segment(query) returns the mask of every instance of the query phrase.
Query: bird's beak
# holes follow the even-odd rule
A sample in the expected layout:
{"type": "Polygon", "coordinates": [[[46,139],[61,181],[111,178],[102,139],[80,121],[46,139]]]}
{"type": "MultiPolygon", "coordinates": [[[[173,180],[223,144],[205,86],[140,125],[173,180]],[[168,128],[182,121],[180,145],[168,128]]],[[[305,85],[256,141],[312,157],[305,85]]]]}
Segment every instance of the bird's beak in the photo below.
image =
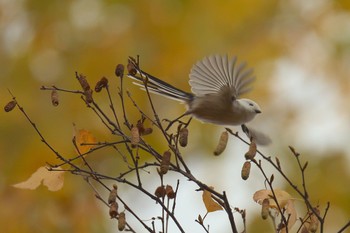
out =
{"type": "Polygon", "coordinates": [[[254,111],[257,113],[258,115],[258,113],[262,113],[260,109],[259,111],[258,109],[254,111]]]}

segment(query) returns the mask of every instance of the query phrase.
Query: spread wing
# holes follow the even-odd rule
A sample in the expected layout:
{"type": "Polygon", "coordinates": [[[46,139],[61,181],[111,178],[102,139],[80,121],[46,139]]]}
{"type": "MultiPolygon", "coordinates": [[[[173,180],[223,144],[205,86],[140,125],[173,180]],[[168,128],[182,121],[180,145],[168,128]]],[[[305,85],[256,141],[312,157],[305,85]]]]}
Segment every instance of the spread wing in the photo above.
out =
{"type": "Polygon", "coordinates": [[[250,84],[256,79],[253,75],[253,71],[251,68],[247,69],[246,67],[246,63],[237,63],[237,58],[236,56],[229,60],[226,54],[225,56],[215,55],[205,57],[205,58],[195,64],[192,68],[190,74],[190,83],[192,91],[195,95],[202,96],[208,94],[217,93],[224,87],[229,87],[232,91],[232,97],[237,98],[241,95],[251,90],[250,84]]]}

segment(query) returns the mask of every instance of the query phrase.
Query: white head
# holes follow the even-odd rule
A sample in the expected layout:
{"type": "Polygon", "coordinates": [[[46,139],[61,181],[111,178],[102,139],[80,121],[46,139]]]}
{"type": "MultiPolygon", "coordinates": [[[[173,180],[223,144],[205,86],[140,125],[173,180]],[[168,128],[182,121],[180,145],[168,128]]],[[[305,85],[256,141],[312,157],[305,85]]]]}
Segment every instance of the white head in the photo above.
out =
{"type": "Polygon", "coordinates": [[[247,113],[253,117],[257,114],[261,113],[262,112],[260,106],[256,103],[253,101],[249,99],[237,99],[236,101],[240,103],[240,104],[244,109],[247,113]]]}

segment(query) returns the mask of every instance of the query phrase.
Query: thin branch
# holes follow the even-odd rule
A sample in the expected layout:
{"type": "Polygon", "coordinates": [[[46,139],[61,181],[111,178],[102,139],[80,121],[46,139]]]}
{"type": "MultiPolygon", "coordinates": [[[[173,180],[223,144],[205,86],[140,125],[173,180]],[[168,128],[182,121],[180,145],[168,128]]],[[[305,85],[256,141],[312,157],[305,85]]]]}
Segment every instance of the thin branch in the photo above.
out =
{"type": "Polygon", "coordinates": [[[350,227],[350,219],[338,232],[338,233],[342,233],[343,232],[348,228],[350,227]]]}

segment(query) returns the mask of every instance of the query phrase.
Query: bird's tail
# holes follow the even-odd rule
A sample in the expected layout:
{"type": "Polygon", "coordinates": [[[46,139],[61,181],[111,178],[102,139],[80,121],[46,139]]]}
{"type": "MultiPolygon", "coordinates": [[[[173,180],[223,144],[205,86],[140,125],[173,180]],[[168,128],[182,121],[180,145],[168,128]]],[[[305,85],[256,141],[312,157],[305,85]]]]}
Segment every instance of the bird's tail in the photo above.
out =
{"type": "Polygon", "coordinates": [[[157,94],[179,101],[189,103],[193,98],[193,94],[183,91],[157,78],[141,70],[137,61],[133,58],[129,56],[128,63],[128,77],[134,80],[133,84],[140,86],[142,90],[147,90],[153,93],[157,94]]]}

